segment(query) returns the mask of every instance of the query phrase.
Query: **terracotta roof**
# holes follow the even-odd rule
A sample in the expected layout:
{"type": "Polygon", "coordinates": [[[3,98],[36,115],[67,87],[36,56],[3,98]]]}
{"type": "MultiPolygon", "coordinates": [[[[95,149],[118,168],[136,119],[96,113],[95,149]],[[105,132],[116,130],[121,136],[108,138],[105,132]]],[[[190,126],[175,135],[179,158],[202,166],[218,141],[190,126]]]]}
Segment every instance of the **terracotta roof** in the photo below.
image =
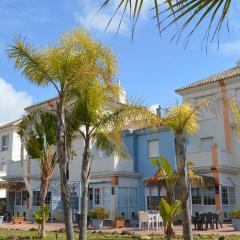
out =
{"type": "Polygon", "coordinates": [[[237,66],[230,69],[214,75],[199,81],[192,83],[180,88],[176,89],[175,92],[179,93],[183,91],[184,90],[193,88],[198,87],[204,85],[210,84],[216,82],[227,79],[240,75],[240,67],[238,66],[237,66]]]}
{"type": "Polygon", "coordinates": [[[30,109],[41,105],[46,103],[51,102],[58,99],[58,97],[55,97],[48,99],[40,102],[32,105],[28,107],[25,108],[25,110],[29,110],[30,109]]]}
{"type": "Polygon", "coordinates": [[[22,118],[20,118],[16,120],[6,124],[0,126],[0,129],[6,128],[12,126],[16,126],[21,122],[22,118]]]}

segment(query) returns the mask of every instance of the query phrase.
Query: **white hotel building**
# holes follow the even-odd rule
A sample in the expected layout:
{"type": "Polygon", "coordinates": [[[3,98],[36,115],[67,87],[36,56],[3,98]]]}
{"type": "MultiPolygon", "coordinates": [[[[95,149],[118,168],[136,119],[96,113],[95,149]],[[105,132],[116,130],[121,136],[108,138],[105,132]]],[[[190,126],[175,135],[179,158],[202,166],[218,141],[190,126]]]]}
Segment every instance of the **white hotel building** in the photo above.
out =
{"type": "MultiPolygon", "coordinates": [[[[215,109],[217,111],[207,110],[200,116],[200,129],[197,134],[190,136],[187,146],[188,153],[186,158],[194,164],[193,170],[197,173],[214,177],[216,186],[206,191],[198,189],[193,189],[192,194],[193,212],[202,212],[215,211],[224,212],[224,217],[227,217],[227,211],[240,203],[240,137],[236,133],[235,124],[228,104],[225,102],[215,109]]],[[[240,107],[240,65],[220,73],[177,89],[176,92],[181,95],[184,101],[192,103],[196,103],[208,99],[222,99],[227,98],[232,99],[236,99],[240,107]]]]}
{"type": "MultiPolygon", "coordinates": [[[[225,213],[240,202],[240,137],[235,134],[235,126],[227,105],[221,104],[220,110],[215,113],[207,110],[201,119],[199,133],[189,137],[187,148],[187,159],[194,163],[194,169],[198,174],[212,176],[215,180],[216,186],[209,189],[192,189],[192,200],[193,212],[221,211],[225,213]]],[[[174,139],[167,129],[161,131],[161,137],[144,131],[139,131],[132,134],[132,158],[125,160],[116,155],[108,155],[93,148],[94,157],[92,168],[91,181],[89,187],[89,208],[101,206],[110,210],[112,218],[119,213],[124,214],[127,219],[135,218],[139,209],[147,208],[147,201],[151,198],[144,193],[143,178],[153,176],[155,169],[148,161],[148,157],[152,155],[150,146],[154,141],[154,155],[163,155],[174,162],[174,139]]],[[[15,214],[25,215],[28,219],[32,219],[32,213],[39,207],[39,197],[40,173],[38,161],[25,156],[24,167],[31,189],[30,196],[26,191],[23,176],[23,168],[21,164],[21,142],[17,133],[19,120],[13,122],[0,127],[0,177],[17,186],[11,191],[1,190],[0,197],[6,197],[8,210],[15,214]]],[[[176,92],[182,96],[184,101],[195,103],[214,96],[236,98],[240,103],[240,67],[238,66],[226,71],[176,90],[176,92]]],[[[73,148],[77,154],[70,159],[69,170],[70,174],[69,179],[72,192],[72,206],[75,211],[79,211],[79,206],[82,150],[83,152],[83,141],[80,136],[73,140],[73,148]]],[[[58,166],[54,173],[48,196],[47,203],[51,204],[52,211],[51,215],[52,219],[61,220],[63,216],[60,193],[58,166]]],[[[52,107],[56,99],[50,99],[37,105],[52,107]]],[[[26,109],[26,112],[37,106],[33,105],[26,109]]],[[[158,193],[153,198],[158,200],[158,193]]],[[[124,97],[119,100],[124,103],[124,97]]]]}

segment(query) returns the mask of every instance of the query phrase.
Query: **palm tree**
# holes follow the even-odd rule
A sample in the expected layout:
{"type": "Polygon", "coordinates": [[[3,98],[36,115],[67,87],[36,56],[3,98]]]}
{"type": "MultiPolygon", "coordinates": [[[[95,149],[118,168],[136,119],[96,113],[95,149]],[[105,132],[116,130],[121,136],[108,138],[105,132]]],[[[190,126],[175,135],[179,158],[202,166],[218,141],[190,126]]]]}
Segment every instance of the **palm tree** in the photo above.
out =
{"type": "MultiPolygon", "coordinates": [[[[19,132],[21,138],[25,140],[24,144],[28,154],[31,158],[39,160],[40,172],[41,177],[40,180],[40,208],[43,209],[42,214],[43,214],[42,219],[45,219],[45,202],[53,172],[58,160],[56,151],[55,147],[56,143],[56,117],[49,113],[36,113],[36,112],[24,117],[20,125],[19,132]]],[[[42,220],[40,228],[40,238],[45,238],[45,221],[42,220]]]]}
{"type": "Polygon", "coordinates": [[[105,47],[100,43],[92,39],[87,33],[82,30],[76,30],[71,32],[65,33],[58,43],[54,45],[49,44],[47,48],[36,49],[21,38],[17,38],[15,42],[7,51],[9,58],[14,60],[16,68],[21,71],[24,76],[32,83],[42,87],[52,85],[55,89],[57,93],[57,97],[55,101],[55,105],[52,110],[57,116],[57,154],[59,159],[59,163],[61,186],[61,193],[63,204],[65,225],[67,240],[74,240],[71,211],[70,190],[68,183],[68,166],[68,151],[66,117],[66,111],[71,105],[73,101],[74,92],[82,87],[86,81],[97,76],[103,81],[110,92],[111,83],[116,71],[116,61],[115,56],[109,48],[105,47]]]}
{"type": "MultiPolygon", "coordinates": [[[[173,37],[179,39],[185,29],[189,26],[189,30],[186,36],[186,43],[195,31],[207,18],[208,22],[204,38],[206,41],[213,40],[215,36],[219,33],[224,22],[228,15],[231,6],[232,0],[179,0],[175,1],[171,0],[162,1],[158,0],[152,0],[152,9],[153,15],[157,22],[158,30],[159,28],[160,33],[164,31],[173,25],[176,25],[177,30],[173,37]]],[[[122,11],[122,17],[119,23],[119,29],[123,19],[124,14],[130,13],[131,18],[132,22],[132,31],[134,32],[135,28],[141,12],[143,9],[143,5],[149,0],[123,0],[118,2],[116,6],[116,10],[113,14],[111,19],[106,27],[108,27],[117,11],[122,11]]],[[[105,8],[113,1],[109,0],[103,0],[103,3],[101,9],[105,8]]]]}
{"type": "Polygon", "coordinates": [[[157,170],[159,175],[157,179],[157,181],[161,183],[161,185],[165,187],[166,191],[166,196],[168,204],[170,205],[173,203],[174,199],[174,190],[176,185],[178,181],[178,174],[177,170],[173,169],[173,168],[166,158],[162,156],[161,155],[159,159],[155,158],[150,158],[150,160],[155,167],[157,167],[157,170]]]}
{"type": "Polygon", "coordinates": [[[189,200],[189,182],[187,166],[186,161],[186,147],[185,149],[186,135],[188,134],[192,134],[196,133],[199,127],[199,123],[197,117],[199,109],[203,106],[201,104],[194,107],[187,103],[183,103],[185,104],[175,106],[169,109],[165,114],[162,120],[175,134],[175,138],[176,160],[179,177],[179,186],[181,205],[182,210],[183,232],[183,236],[185,240],[189,240],[192,239],[192,232],[190,211],[189,200]]]}
{"type": "Polygon", "coordinates": [[[163,219],[165,232],[166,237],[168,240],[172,239],[172,238],[175,234],[173,227],[173,222],[177,215],[179,215],[181,212],[181,202],[178,200],[174,200],[170,205],[163,197],[160,201],[158,208],[163,219]]]}
{"type": "Polygon", "coordinates": [[[114,94],[109,95],[108,87],[100,81],[101,79],[96,78],[90,80],[88,85],[80,89],[76,93],[76,101],[73,106],[69,115],[69,119],[75,119],[71,123],[71,129],[72,129],[81,136],[84,142],[84,147],[82,155],[81,176],[82,197],[81,198],[81,214],[80,225],[79,240],[87,240],[87,221],[88,199],[88,187],[91,171],[91,163],[94,156],[91,153],[92,146],[95,145],[97,149],[100,149],[110,154],[117,153],[121,156],[127,157],[121,142],[121,131],[130,124],[127,117],[133,107],[128,105],[121,104],[117,101],[118,91],[114,94]]]}

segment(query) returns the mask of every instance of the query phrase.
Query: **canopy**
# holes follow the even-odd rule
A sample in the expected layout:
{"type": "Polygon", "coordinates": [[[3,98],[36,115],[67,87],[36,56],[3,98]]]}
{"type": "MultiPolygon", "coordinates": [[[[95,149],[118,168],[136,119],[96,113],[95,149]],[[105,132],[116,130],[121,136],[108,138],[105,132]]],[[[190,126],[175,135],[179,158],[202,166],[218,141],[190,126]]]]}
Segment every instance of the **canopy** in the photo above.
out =
{"type": "Polygon", "coordinates": [[[0,189],[6,189],[10,191],[19,191],[25,189],[25,183],[23,182],[18,182],[10,181],[0,180],[0,189]]]}
{"type": "MultiPolygon", "coordinates": [[[[211,187],[216,185],[215,179],[213,177],[201,175],[194,174],[190,174],[189,176],[190,184],[191,182],[191,187],[196,188],[206,188],[211,187]]],[[[164,177],[162,177],[160,172],[157,172],[154,176],[147,178],[144,179],[144,182],[148,184],[154,185],[162,187],[163,186],[165,186],[165,181],[164,177]]]]}

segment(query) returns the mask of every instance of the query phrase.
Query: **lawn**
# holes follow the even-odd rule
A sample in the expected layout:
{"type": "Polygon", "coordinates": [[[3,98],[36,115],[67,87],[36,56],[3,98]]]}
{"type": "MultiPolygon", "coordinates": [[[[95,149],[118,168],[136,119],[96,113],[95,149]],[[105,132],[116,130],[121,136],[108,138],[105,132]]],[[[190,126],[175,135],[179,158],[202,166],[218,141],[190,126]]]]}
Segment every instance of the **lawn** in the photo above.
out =
{"type": "MultiPolygon", "coordinates": [[[[145,237],[147,238],[136,236],[130,235],[114,234],[100,233],[96,233],[92,232],[94,233],[89,233],[89,235],[88,239],[91,240],[134,240],[143,239],[160,240],[165,238],[162,236],[153,236],[145,237]]],[[[0,240],[24,240],[31,239],[38,240],[37,235],[37,231],[10,230],[4,229],[0,229],[0,240]]],[[[65,240],[65,233],[59,232],[48,232],[46,240],[65,240]]],[[[196,236],[195,235],[194,240],[218,240],[220,236],[212,235],[210,236],[196,236]]],[[[223,238],[225,240],[239,240],[240,236],[239,236],[234,235],[223,238]]],[[[178,237],[174,240],[179,240],[183,238],[179,237],[178,237]]],[[[76,240],[78,235],[76,232],[76,240]]]]}

